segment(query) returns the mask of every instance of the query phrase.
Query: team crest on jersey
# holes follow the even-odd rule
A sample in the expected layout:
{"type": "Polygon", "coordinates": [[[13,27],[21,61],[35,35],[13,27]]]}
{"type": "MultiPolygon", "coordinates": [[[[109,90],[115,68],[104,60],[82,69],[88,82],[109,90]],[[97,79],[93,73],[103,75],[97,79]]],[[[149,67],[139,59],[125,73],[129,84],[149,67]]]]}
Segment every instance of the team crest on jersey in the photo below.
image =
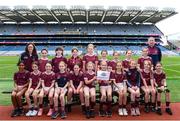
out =
{"type": "Polygon", "coordinates": [[[101,76],[106,76],[106,73],[101,73],[101,76]]]}
{"type": "Polygon", "coordinates": [[[131,72],[126,73],[129,75],[131,75],[131,72]]]}
{"type": "Polygon", "coordinates": [[[24,56],[24,59],[28,59],[28,56],[24,56]]]}

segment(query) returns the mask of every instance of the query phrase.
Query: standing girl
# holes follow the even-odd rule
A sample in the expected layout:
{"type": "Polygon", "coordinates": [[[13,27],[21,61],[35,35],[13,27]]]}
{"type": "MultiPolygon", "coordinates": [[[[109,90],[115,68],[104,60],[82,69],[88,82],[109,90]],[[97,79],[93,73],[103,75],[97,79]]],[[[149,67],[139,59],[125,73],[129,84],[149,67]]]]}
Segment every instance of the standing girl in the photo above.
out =
{"type": "Polygon", "coordinates": [[[130,63],[132,59],[132,51],[131,50],[127,50],[126,52],[126,56],[125,60],[122,61],[122,64],[125,71],[128,71],[130,67],[130,63]]]}
{"type": "Polygon", "coordinates": [[[79,57],[78,53],[78,49],[76,48],[74,48],[71,50],[72,54],[71,58],[68,59],[68,71],[71,71],[69,72],[73,71],[74,64],[75,66],[76,64],[79,65],[81,71],[83,67],[82,59],[79,57]]]}
{"type": "MultiPolygon", "coordinates": [[[[144,61],[148,60],[149,61],[152,63],[152,61],[151,57],[148,56],[148,48],[143,48],[142,51],[142,55],[138,60],[138,68],[140,71],[144,69],[144,61]]],[[[152,67],[153,67],[153,66],[152,65],[152,67]]]]}
{"type": "Polygon", "coordinates": [[[64,51],[62,47],[57,47],[55,50],[56,55],[55,56],[52,60],[53,71],[56,73],[59,72],[59,64],[62,60],[63,61],[67,64],[67,60],[63,55],[63,53],[64,51]]]}
{"type": "Polygon", "coordinates": [[[42,49],[41,52],[41,57],[38,61],[39,69],[42,73],[43,72],[45,71],[45,66],[49,61],[47,55],[48,57],[48,50],[46,49],[42,49]]]}
{"type": "Polygon", "coordinates": [[[86,69],[86,64],[90,61],[94,63],[95,65],[95,73],[97,71],[98,67],[98,57],[94,52],[94,45],[93,44],[89,44],[87,48],[87,54],[84,55],[83,60],[83,70],[85,73],[86,69]]]}
{"type": "Polygon", "coordinates": [[[109,61],[109,64],[107,64],[111,67],[111,71],[114,72],[115,72],[116,68],[116,65],[119,60],[119,58],[120,54],[116,51],[114,52],[113,53],[113,60],[109,61]]]}

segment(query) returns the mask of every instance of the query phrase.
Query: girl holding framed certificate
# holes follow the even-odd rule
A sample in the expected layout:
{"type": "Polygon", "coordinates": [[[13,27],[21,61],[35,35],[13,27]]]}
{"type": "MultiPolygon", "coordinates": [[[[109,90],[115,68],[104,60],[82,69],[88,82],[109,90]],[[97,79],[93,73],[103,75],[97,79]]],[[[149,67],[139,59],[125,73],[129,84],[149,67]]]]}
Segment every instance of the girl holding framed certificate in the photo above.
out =
{"type": "Polygon", "coordinates": [[[103,117],[103,116],[107,115],[109,117],[113,116],[112,115],[111,105],[112,99],[112,90],[110,78],[110,72],[108,72],[108,65],[106,61],[101,61],[100,65],[100,69],[97,73],[97,81],[99,82],[100,90],[101,95],[100,100],[99,115],[103,117]],[[105,112],[103,108],[103,107],[106,103],[107,108],[105,112]]]}

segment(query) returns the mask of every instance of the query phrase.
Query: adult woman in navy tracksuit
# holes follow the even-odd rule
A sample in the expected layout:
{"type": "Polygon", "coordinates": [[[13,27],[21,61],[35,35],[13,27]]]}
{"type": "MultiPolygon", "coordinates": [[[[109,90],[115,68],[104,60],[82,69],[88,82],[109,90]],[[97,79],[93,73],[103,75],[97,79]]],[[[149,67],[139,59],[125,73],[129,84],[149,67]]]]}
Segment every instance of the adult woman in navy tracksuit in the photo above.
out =
{"type": "Polygon", "coordinates": [[[32,72],[32,63],[36,61],[38,61],[38,56],[36,48],[34,44],[35,43],[28,43],[25,48],[25,52],[23,52],[20,56],[19,62],[23,62],[25,66],[25,69],[31,72],[32,72]]]}
{"type": "Polygon", "coordinates": [[[155,39],[154,37],[149,37],[148,40],[148,56],[151,57],[153,66],[155,67],[155,66],[157,62],[161,62],[162,54],[160,48],[155,45],[156,44],[155,39]]]}

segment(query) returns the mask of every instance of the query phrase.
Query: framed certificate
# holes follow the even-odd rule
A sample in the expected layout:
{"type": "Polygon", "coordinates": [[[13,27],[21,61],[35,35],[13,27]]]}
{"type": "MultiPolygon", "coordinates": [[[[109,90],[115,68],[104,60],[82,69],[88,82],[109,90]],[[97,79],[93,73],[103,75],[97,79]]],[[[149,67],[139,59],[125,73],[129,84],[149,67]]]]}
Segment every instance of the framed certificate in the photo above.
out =
{"type": "Polygon", "coordinates": [[[97,71],[97,80],[101,80],[108,81],[110,78],[110,72],[106,71],[97,71]]]}

